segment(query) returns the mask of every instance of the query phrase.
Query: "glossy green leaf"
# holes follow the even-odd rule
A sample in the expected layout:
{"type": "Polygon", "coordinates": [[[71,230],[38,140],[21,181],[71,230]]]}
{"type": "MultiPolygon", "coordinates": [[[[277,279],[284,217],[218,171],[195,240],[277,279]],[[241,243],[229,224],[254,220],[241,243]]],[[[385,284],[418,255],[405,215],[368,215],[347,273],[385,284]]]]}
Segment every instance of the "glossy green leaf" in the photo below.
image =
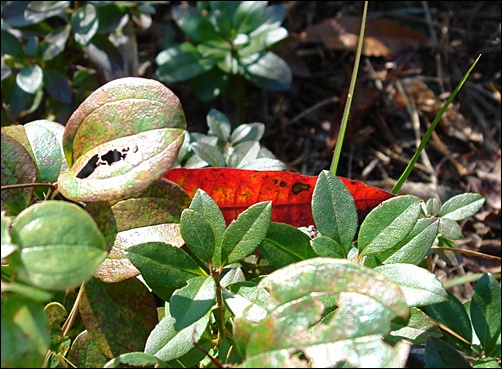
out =
{"type": "Polygon", "coordinates": [[[48,319],[41,304],[27,297],[21,296],[14,293],[4,293],[2,288],[1,311],[1,335],[2,339],[1,343],[1,368],[12,368],[19,367],[32,368],[42,367],[43,361],[49,347],[50,340],[48,319]]]}
{"type": "Polygon", "coordinates": [[[297,228],[284,223],[271,222],[266,234],[259,247],[260,251],[275,268],[280,268],[289,264],[317,256],[316,255],[310,244],[310,240],[309,236],[297,228]]]}
{"type": "Polygon", "coordinates": [[[233,20],[234,29],[236,30],[236,33],[249,33],[256,29],[264,20],[264,18],[268,2],[258,1],[241,1],[235,13],[233,20]]]}
{"type": "Polygon", "coordinates": [[[485,198],[477,193],[464,193],[455,196],[451,198],[443,204],[441,208],[440,215],[443,218],[452,219],[450,220],[459,221],[465,219],[477,213],[485,202],[485,198]]]}
{"type": "Polygon", "coordinates": [[[260,145],[258,141],[247,141],[239,144],[234,147],[231,151],[226,160],[226,166],[231,167],[238,168],[242,168],[257,158],[260,150],[260,145]]]}
{"type": "Polygon", "coordinates": [[[181,234],[188,247],[193,254],[198,257],[201,262],[206,266],[212,261],[215,248],[215,239],[214,234],[208,221],[200,214],[191,209],[187,209],[183,211],[181,218],[181,234]]]}
{"type": "Polygon", "coordinates": [[[172,9],[172,15],[177,24],[190,39],[196,42],[202,42],[213,39],[219,39],[221,37],[216,30],[216,25],[211,23],[208,17],[202,15],[200,11],[196,8],[176,5],[172,9]]]}
{"type": "Polygon", "coordinates": [[[312,195],[312,214],[317,228],[322,236],[331,237],[334,241],[341,246],[346,254],[350,248],[358,227],[358,215],[354,200],[351,194],[343,182],[330,172],[325,170],[320,173],[312,195]]]}
{"type": "Polygon", "coordinates": [[[9,55],[14,57],[21,58],[24,56],[24,49],[22,44],[20,40],[15,36],[6,30],[1,30],[1,55],[9,55]]]}
{"type": "Polygon", "coordinates": [[[166,361],[173,360],[182,356],[190,351],[200,339],[206,328],[209,322],[210,312],[196,322],[189,326],[179,331],[174,328],[175,320],[169,313],[170,309],[168,304],[166,304],[166,315],[156,326],[149,336],[145,346],[144,352],[154,355],[161,360],[166,361]]]}
{"type": "Polygon", "coordinates": [[[142,282],[135,278],[117,283],[104,283],[95,278],[91,278],[86,284],[79,308],[80,315],[90,337],[106,357],[110,359],[118,355],[134,351],[142,351],[149,335],[158,321],[155,299],[142,282]]]}
{"type": "Polygon", "coordinates": [[[425,368],[473,368],[470,364],[456,349],[440,339],[433,337],[428,337],[425,347],[425,368]]]}
{"type": "Polygon", "coordinates": [[[125,255],[128,248],[138,244],[150,242],[161,242],[180,247],[184,244],[180,230],[180,217],[183,210],[188,207],[190,200],[189,196],[178,185],[161,178],[153,183],[150,187],[128,198],[116,201],[106,202],[88,203],[85,208],[93,217],[107,240],[107,245],[110,251],[106,260],[100,265],[95,274],[97,278],[107,283],[118,282],[136,276],[139,272],[125,255]],[[143,209],[148,209],[147,213],[143,209]]]}
{"type": "Polygon", "coordinates": [[[289,90],[292,82],[292,73],[290,68],[284,60],[272,52],[265,52],[258,55],[255,54],[245,58],[242,62],[244,65],[244,77],[257,86],[266,90],[279,91],[289,90]]]}
{"type": "Polygon", "coordinates": [[[16,76],[16,82],[19,87],[24,91],[29,94],[34,94],[42,87],[43,79],[43,70],[39,65],[35,64],[30,66],[22,68],[16,76]]]}
{"type": "Polygon", "coordinates": [[[132,136],[123,137],[103,144],[87,152],[76,161],[70,171],[61,173],[58,179],[60,192],[66,197],[74,201],[91,202],[116,200],[127,197],[144,190],[163,175],[172,165],[176,160],[178,151],[183,141],[184,130],[178,129],[158,129],[138,133],[132,136]]]}
{"type": "Polygon", "coordinates": [[[167,244],[156,242],[135,245],[127,249],[126,254],[135,267],[139,269],[144,277],[154,281],[160,285],[176,287],[181,287],[186,284],[186,281],[194,277],[208,275],[205,271],[198,266],[195,262],[186,252],[179,248],[167,244]]]}
{"type": "Polygon", "coordinates": [[[98,30],[99,24],[96,7],[93,4],[87,3],[78,8],[71,16],[71,25],[75,40],[78,44],[83,45],[87,45],[94,36],[98,30]]]}
{"type": "Polygon", "coordinates": [[[391,325],[393,330],[390,333],[391,338],[387,337],[387,340],[392,341],[394,336],[396,341],[402,338],[407,340],[415,345],[420,345],[425,343],[427,337],[431,336],[436,337],[440,337],[443,335],[434,321],[432,321],[430,317],[421,310],[419,308],[411,307],[409,320],[407,320],[404,325],[399,319],[394,320],[391,325]]]}
{"type": "Polygon", "coordinates": [[[107,362],[102,368],[113,368],[136,367],[166,367],[167,364],[153,355],[141,352],[130,352],[118,356],[107,362]]]}
{"type": "Polygon", "coordinates": [[[174,321],[174,329],[179,331],[193,324],[210,312],[216,300],[216,286],[214,280],[211,276],[190,278],[188,284],[182,288],[175,291],[170,300],[170,314],[174,321]]]}
{"type": "Polygon", "coordinates": [[[399,285],[405,297],[408,306],[421,306],[439,303],[447,300],[447,293],[436,275],[423,268],[409,264],[386,264],[373,269],[381,273],[390,280],[399,285]]]}
{"type": "Polygon", "coordinates": [[[328,258],[314,258],[297,263],[278,270],[265,277],[258,286],[267,289],[271,294],[267,305],[268,315],[258,323],[247,327],[244,321],[244,331],[239,330],[242,317],[237,317],[235,336],[237,340],[248,337],[245,353],[247,358],[241,366],[280,367],[301,363],[291,356],[291,352],[301,352],[313,367],[331,367],[343,361],[353,367],[363,367],[404,366],[409,349],[408,345],[401,343],[393,347],[382,342],[382,336],[390,332],[390,321],[397,316],[407,318],[409,311],[399,287],[378,273],[361,265],[344,260],[328,258]],[[319,299],[321,295],[340,294],[336,314],[325,324],[316,324],[322,317],[324,306],[319,299]]]}
{"type": "MultiPolygon", "coordinates": [[[[448,300],[437,304],[424,306],[423,309],[428,315],[455,332],[469,342],[472,342],[472,331],[471,322],[466,310],[462,303],[452,294],[448,292],[448,300]]],[[[447,338],[447,342],[456,347],[457,349],[468,352],[471,350],[470,346],[463,341],[452,335],[446,331],[442,331],[447,338]]]]}
{"type": "MultiPolygon", "coordinates": [[[[35,183],[37,174],[35,163],[27,150],[23,146],[23,145],[11,137],[2,132],[1,137],[1,186],[10,185],[35,183]]],[[[1,207],[2,211],[6,211],[7,215],[14,216],[18,214],[28,206],[32,196],[33,188],[29,187],[28,188],[12,189],[5,189],[1,191],[1,207]]]]}
{"type": "Polygon", "coordinates": [[[11,231],[12,241],[21,248],[21,258],[22,264],[19,269],[19,280],[40,288],[51,290],[61,290],[76,287],[91,276],[107,255],[105,240],[95,222],[87,212],[77,205],[68,202],[49,200],[31,206],[19,214],[13,223],[11,231]]]}
{"type": "Polygon", "coordinates": [[[405,195],[389,199],[381,203],[378,207],[374,208],[362,222],[358,236],[358,248],[360,255],[371,255],[378,254],[393,247],[398,243],[402,241],[415,225],[418,219],[420,212],[420,205],[421,199],[417,197],[409,195],[405,195]]]}
{"type": "Polygon", "coordinates": [[[225,159],[220,151],[215,147],[210,145],[203,142],[197,142],[192,144],[192,148],[196,154],[198,156],[212,167],[226,167],[225,159]]]}
{"type": "Polygon", "coordinates": [[[26,18],[34,23],[37,23],[45,19],[59,15],[61,15],[70,5],[70,1],[29,1],[28,5],[24,15],[26,18]]]}
{"type": "Polygon", "coordinates": [[[211,109],[207,115],[206,119],[207,123],[209,129],[208,134],[217,136],[221,143],[226,143],[229,139],[231,131],[231,124],[228,118],[220,111],[216,109],[211,109]]]}
{"type": "Polygon", "coordinates": [[[251,141],[257,141],[261,140],[263,136],[265,131],[265,127],[263,123],[247,123],[241,124],[234,129],[230,137],[230,141],[234,146],[240,143],[251,141]]]}
{"type": "Polygon", "coordinates": [[[233,263],[251,254],[257,248],[264,238],[271,222],[271,201],[266,201],[255,204],[251,206],[239,215],[237,219],[230,224],[223,235],[221,257],[222,262],[229,264],[233,263]]]}
{"type": "Polygon", "coordinates": [[[43,41],[40,46],[43,61],[44,60],[51,60],[60,54],[65,50],[65,46],[70,34],[71,29],[71,25],[65,25],[54,29],[53,31],[46,35],[43,41]]]}
{"type": "Polygon", "coordinates": [[[501,329],[501,303],[501,292],[500,283],[496,280],[492,274],[485,274],[476,284],[472,296],[470,307],[470,313],[474,330],[481,343],[483,349],[487,355],[496,357],[500,355],[501,329]]]}
{"type": "Polygon", "coordinates": [[[95,342],[90,338],[87,330],[84,330],[75,338],[73,342],[67,357],[68,360],[77,367],[82,368],[86,367],[91,368],[97,368],[102,367],[109,360],[99,349],[95,342]]]}

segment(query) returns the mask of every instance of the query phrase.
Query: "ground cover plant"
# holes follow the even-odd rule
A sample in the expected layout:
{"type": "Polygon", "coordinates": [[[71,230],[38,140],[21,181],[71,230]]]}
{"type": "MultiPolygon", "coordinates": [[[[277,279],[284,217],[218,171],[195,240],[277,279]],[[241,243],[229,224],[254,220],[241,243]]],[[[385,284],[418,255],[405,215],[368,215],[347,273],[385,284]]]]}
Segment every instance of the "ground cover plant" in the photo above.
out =
{"type": "MultiPolygon", "coordinates": [[[[407,366],[438,367],[500,366],[500,277],[485,271],[441,282],[430,266],[435,257],[457,264],[464,254],[481,258],[489,255],[460,249],[456,243],[464,238],[462,226],[486,205],[485,196],[465,190],[444,200],[397,194],[323,170],[313,177],[283,170],[288,166],[262,144],[267,125],[256,123],[235,124],[218,109],[209,110],[205,118],[207,134],[187,131],[185,108],[176,94],[157,80],[148,78],[118,78],[96,89],[75,109],[64,126],[50,120],[38,120],[2,127],[2,367],[132,367],[181,367],[208,366],[277,367],[293,366],[402,367],[407,366]],[[448,287],[466,284],[473,285],[472,294],[462,302],[448,287]]],[[[248,5],[234,11],[252,12],[248,5]]]]}

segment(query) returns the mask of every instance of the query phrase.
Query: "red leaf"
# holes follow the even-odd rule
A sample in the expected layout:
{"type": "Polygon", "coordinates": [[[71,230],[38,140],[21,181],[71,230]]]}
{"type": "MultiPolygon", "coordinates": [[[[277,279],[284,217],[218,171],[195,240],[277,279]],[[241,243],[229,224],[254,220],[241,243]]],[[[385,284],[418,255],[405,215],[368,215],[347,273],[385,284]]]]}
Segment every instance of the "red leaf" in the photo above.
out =
{"type": "MultiPolygon", "coordinates": [[[[221,209],[227,224],[236,218],[239,214],[250,206],[258,202],[272,200],[272,221],[287,223],[296,227],[314,225],[311,210],[311,203],[313,191],[318,176],[307,176],[296,173],[281,171],[262,171],[231,168],[202,168],[198,169],[172,168],[163,177],[178,184],[192,197],[198,188],[204,190],[216,203],[221,209]]],[[[361,182],[339,177],[348,188],[355,200],[360,219],[364,217],[368,212],[383,201],[395,196],[384,190],[367,185],[361,182]]]]}

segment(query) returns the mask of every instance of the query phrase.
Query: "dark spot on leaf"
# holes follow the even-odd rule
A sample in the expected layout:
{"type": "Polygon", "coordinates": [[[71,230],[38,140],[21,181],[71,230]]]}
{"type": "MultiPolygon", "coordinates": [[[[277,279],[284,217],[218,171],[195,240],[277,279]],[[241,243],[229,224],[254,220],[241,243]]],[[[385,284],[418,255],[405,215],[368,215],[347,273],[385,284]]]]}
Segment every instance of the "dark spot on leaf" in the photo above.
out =
{"type": "Polygon", "coordinates": [[[281,187],[283,187],[287,185],[287,183],[283,181],[281,181],[280,184],[281,187]]]}
{"type": "Polygon", "coordinates": [[[99,157],[96,153],[81,170],[77,175],[76,177],[82,179],[86,178],[93,173],[96,167],[97,167],[97,163],[99,159],[99,157]]]}
{"type": "Polygon", "coordinates": [[[127,154],[125,152],[130,149],[128,148],[122,150],[122,153],[115,149],[109,151],[105,154],[101,156],[101,160],[99,164],[105,164],[104,161],[109,165],[120,160],[125,159],[125,158],[127,154]]]}
{"type": "Polygon", "coordinates": [[[293,185],[292,190],[295,195],[296,195],[302,191],[308,191],[310,187],[310,185],[304,183],[298,182],[297,182],[293,185]]]}

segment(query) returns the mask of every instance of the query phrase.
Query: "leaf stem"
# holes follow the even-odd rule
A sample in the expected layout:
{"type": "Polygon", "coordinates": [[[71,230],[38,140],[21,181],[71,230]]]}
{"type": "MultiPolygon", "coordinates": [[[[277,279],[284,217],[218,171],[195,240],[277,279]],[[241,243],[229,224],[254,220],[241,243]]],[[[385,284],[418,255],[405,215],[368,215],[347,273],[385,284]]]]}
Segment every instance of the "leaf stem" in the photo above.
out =
{"type": "Polygon", "coordinates": [[[336,175],[336,173],[340,157],[344,138],[348,122],[349,113],[350,113],[351,104],[355,88],[359,66],[364,40],[368,2],[365,0],[362,18],[359,38],[350,85],[348,92],[338,136],[336,143],[332,162],[330,168],[330,172],[336,175]]]}
{"type": "Polygon", "coordinates": [[[467,79],[480,58],[482,54],[480,54],[473,63],[458,85],[456,87],[443,106],[427,130],[422,139],[414,155],[411,159],[400,178],[396,183],[391,191],[393,194],[397,194],[408,177],[413,169],[414,166],[418,160],[424,148],[440,120],[442,116],[461,88],[467,79]]]}

